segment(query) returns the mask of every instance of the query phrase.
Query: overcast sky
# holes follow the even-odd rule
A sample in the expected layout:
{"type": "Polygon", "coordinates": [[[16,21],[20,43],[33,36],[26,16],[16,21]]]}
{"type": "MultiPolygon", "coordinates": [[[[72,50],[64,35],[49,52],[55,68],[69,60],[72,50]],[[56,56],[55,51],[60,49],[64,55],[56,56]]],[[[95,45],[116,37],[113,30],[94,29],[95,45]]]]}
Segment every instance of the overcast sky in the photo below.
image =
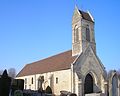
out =
{"type": "Polygon", "coordinates": [[[78,8],[85,11],[89,10],[90,12],[93,16],[95,20],[95,32],[97,52],[98,55],[107,70],[114,69],[120,69],[120,49],[120,14],[120,0],[66,0],[0,0],[0,70],[8,69],[10,68],[14,68],[19,72],[26,64],[34,62],[42,59],[71,49],[72,43],[72,33],[71,24],[73,12],[76,4],[78,8]]]}

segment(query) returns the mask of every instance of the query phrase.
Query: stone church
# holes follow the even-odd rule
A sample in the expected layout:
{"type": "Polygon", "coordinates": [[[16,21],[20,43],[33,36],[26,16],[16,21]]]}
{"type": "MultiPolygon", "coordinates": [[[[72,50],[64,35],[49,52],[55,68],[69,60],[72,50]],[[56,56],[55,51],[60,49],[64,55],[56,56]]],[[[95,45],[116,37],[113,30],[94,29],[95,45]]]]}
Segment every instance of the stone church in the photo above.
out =
{"type": "Polygon", "coordinates": [[[19,79],[24,79],[24,89],[38,90],[38,89],[42,87],[44,91],[48,85],[52,90],[53,94],[58,95],[60,95],[60,91],[66,91],[71,92],[77,94],[77,96],[120,96],[120,80],[118,74],[115,70],[110,72],[109,74],[107,73],[105,68],[98,56],[97,57],[96,50],[95,34],[94,27],[95,23],[94,19],[90,13],[89,12],[85,12],[75,7],[72,19],[72,50],[69,50],[65,52],[55,55],[39,61],[28,64],[19,72],[16,78],[19,79]]]}

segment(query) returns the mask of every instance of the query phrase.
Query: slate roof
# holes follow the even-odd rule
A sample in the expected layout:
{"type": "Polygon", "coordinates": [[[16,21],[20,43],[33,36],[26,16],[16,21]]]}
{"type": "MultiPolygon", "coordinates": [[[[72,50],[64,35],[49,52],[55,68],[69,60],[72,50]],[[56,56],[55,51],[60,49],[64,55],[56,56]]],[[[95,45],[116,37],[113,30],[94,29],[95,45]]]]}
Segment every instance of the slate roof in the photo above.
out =
{"type": "Polygon", "coordinates": [[[71,63],[73,63],[74,59],[75,61],[76,56],[72,57],[72,50],[70,50],[65,52],[64,52],[50,57],[36,62],[30,63],[32,64],[28,64],[18,73],[17,77],[26,76],[36,74],[40,74],[50,72],[63,70],[72,68],[71,67],[71,63]]]}
{"type": "Polygon", "coordinates": [[[79,10],[79,11],[81,14],[83,19],[93,22],[93,21],[89,14],[86,12],[79,10]]]}

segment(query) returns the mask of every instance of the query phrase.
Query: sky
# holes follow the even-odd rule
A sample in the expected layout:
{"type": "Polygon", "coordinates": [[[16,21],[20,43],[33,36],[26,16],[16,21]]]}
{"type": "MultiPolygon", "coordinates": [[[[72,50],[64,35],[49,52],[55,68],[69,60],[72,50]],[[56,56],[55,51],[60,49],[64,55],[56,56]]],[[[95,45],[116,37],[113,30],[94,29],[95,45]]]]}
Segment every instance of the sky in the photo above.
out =
{"type": "Polygon", "coordinates": [[[18,73],[25,65],[42,59],[71,49],[72,43],[72,29],[71,25],[73,12],[76,4],[78,8],[84,11],[90,11],[90,12],[93,16],[95,20],[95,36],[97,52],[98,57],[99,57],[106,68],[107,72],[108,71],[112,69],[116,69],[116,70],[120,69],[120,50],[119,52],[120,46],[120,0],[66,0],[0,0],[0,70],[8,69],[11,68],[15,68],[17,72],[18,73]]]}

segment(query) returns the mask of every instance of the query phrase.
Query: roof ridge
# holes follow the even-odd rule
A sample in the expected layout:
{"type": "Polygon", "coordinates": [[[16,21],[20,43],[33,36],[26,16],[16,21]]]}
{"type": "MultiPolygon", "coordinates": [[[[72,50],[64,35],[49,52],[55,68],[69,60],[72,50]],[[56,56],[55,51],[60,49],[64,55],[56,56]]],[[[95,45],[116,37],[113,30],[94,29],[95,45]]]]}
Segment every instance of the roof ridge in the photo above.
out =
{"type": "Polygon", "coordinates": [[[61,55],[66,53],[72,50],[66,50],[68,51],[61,52],[57,54],[49,56],[46,58],[41,59],[37,61],[35,61],[31,63],[26,64],[26,65],[30,65],[34,63],[35,63],[48,59],[61,55]]]}
{"type": "Polygon", "coordinates": [[[41,74],[43,73],[56,71],[65,70],[71,68],[71,63],[73,63],[73,61],[74,61],[76,57],[74,56],[72,56],[72,50],[68,50],[63,52],[62,52],[47,58],[34,62],[31,63],[26,65],[18,74],[17,77],[25,76],[35,74],[41,74]]]}

